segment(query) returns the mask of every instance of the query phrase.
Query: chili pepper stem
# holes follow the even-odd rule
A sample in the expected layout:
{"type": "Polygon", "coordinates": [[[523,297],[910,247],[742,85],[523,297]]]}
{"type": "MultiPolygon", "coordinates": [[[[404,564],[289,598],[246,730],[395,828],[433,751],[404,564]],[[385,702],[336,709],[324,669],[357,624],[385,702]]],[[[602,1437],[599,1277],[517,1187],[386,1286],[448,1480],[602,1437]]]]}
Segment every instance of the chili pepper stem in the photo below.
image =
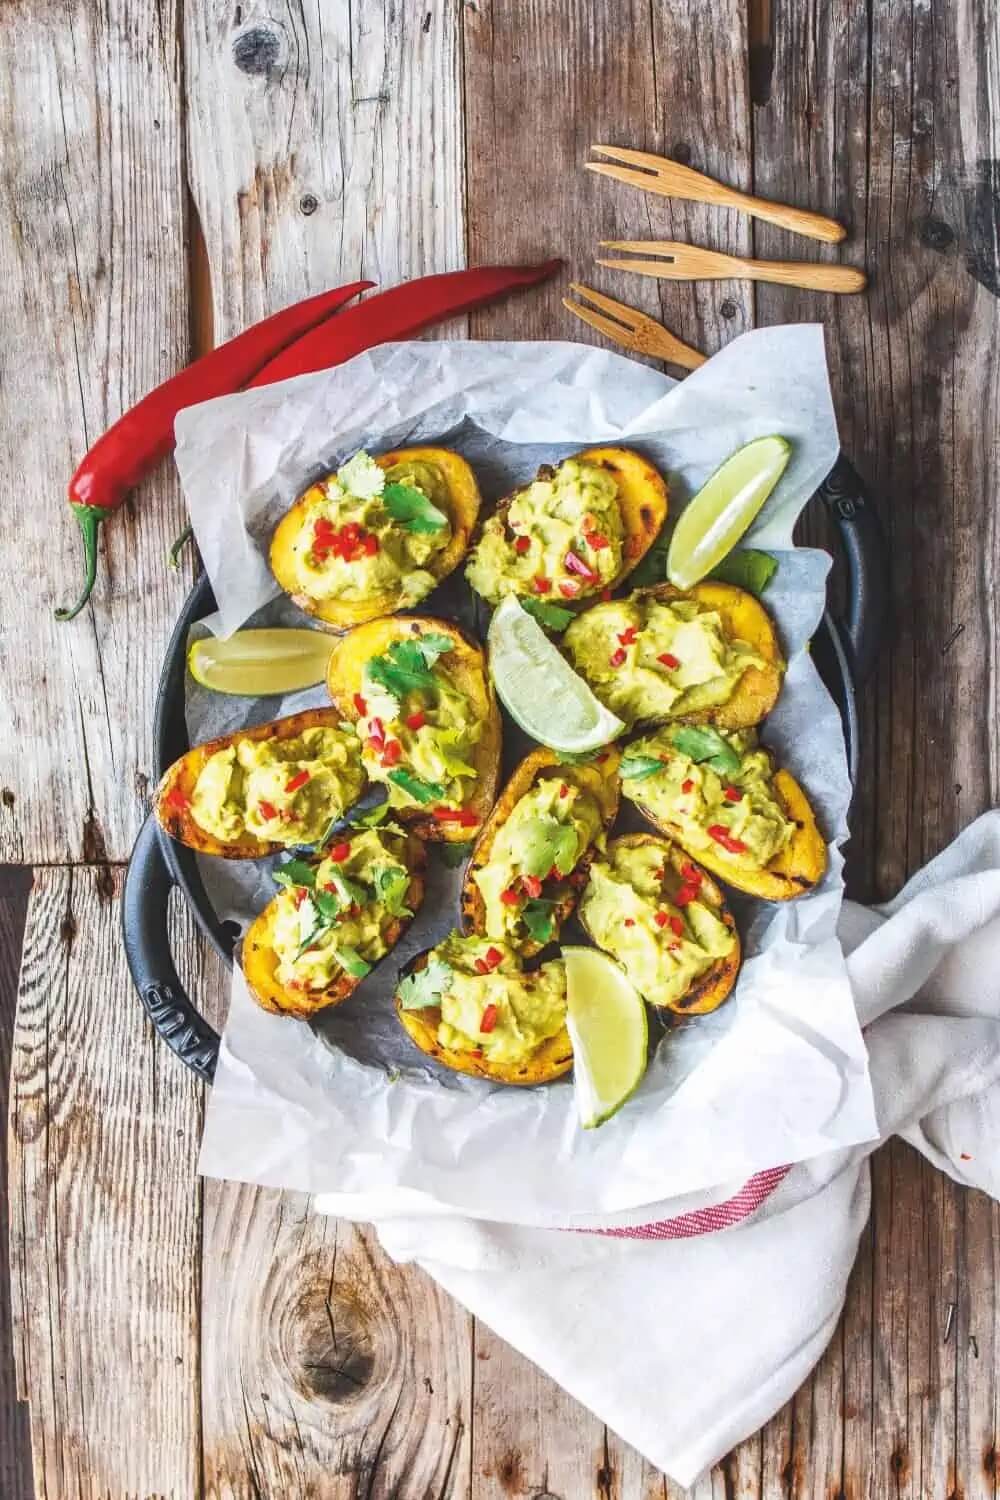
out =
{"type": "Polygon", "coordinates": [[[188,523],[174,541],[168,551],[168,565],[174,571],[178,571],[180,555],[187,544],[194,536],[192,524],[188,523]]]}
{"type": "Polygon", "coordinates": [[[85,568],[85,580],[82,594],[72,608],[57,608],[54,612],[58,621],[70,621],[78,615],[90,598],[96,579],[98,529],[109,512],[103,507],[83,505],[73,505],[73,511],[79,524],[83,540],[85,568]]]}

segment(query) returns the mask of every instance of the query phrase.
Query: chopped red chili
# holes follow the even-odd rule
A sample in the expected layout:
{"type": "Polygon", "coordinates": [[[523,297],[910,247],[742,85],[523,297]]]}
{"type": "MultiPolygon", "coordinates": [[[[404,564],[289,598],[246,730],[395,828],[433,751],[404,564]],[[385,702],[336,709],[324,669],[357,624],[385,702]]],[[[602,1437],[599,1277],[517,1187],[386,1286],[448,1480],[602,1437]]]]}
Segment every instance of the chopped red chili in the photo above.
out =
{"type": "Polygon", "coordinates": [[[731,803],[737,803],[741,801],[743,797],[743,793],[738,788],[731,786],[727,786],[724,793],[726,800],[731,803]]]}
{"type": "Polygon", "coordinates": [[[417,711],[407,716],[405,720],[407,727],[413,731],[417,731],[426,724],[426,715],[421,711],[417,711]]]}
{"type": "Polygon", "coordinates": [[[680,873],[686,883],[699,887],[702,882],[703,876],[701,870],[691,862],[687,862],[680,867],[680,873]]]}
{"type": "Polygon", "coordinates": [[[452,809],[441,807],[431,808],[431,813],[435,820],[443,823],[456,822],[461,826],[474,826],[479,820],[477,814],[470,809],[452,809]]]}
{"type": "Polygon", "coordinates": [[[611,654],[609,659],[610,663],[614,668],[620,666],[625,662],[627,654],[625,648],[619,647],[611,654]]]}
{"type": "Polygon", "coordinates": [[[531,875],[522,875],[521,882],[523,887],[528,896],[534,899],[540,896],[542,888],[542,880],[538,877],[531,875]]]}
{"type": "Polygon", "coordinates": [[[681,665],[679,660],[673,653],[665,652],[657,656],[658,661],[671,670],[675,670],[681,665]]]}
{"type": "Polygon", "coordinates": [[[635,924],[635,920],[632,918],[625,918],[623,926],[628,927],[633,927],[635,924]]]}
{"type": "Polygon", "coordinates": [[[678,937],[682,937],[684,932],[684,924],[682,918],[678,916],[671,916],[669,920],[669,925],[673,933],[678,937]]]}
{"type": "Polygon", "coordinates": [[[503,904],[508,905],[515,905],[520,903],[521,897],[517,890],[513,887],[509,887],[501,893],[500,899],[503,904]]]}
{"type": "Polygon", "coordinates": [[[469,1055],[474,1058],[481,1058],[483,1055],[483,1048],[476,1048],[474,1049],[470,1049],[469,1055]]]}
{"type": "Polygon", "coordinates": [[[310,773],[307,769],[303,769],[286,783],[285,789],[286,793],[293,793],[306,784],[310,779],[310,773]]]}
{"type": "Polygon", "coordinates": [[[530,549],[531,543],[529,537],[521,535],[516,537],[513,544],[515,552],[522,554],[527,553],[530,549]]]}
{"type": "Polygon", "coordinates": [[[733,854],[741,854],[747,852],[747,847],[745,843],[731,835],[724,826],[716,824],[708,826],[707,833],[722,847],[733,854]]]}
{"type": "Polygon", "coordinates": [[[273,820],[279,817],[277,809],[269,801],[261,800],[258,805],[261,813],[265,820],[273,820]]]}
{"type": "Polygon", "coordinates": [[[350,842],[341,842],[331,847],[329,851],[329,857],[332,862],[337,863],[345,861],[350,855],[350,842]]]}
{"type": "Polygon", "coordinates": [[[483,1034],[489,1034],[495,1027],[498,1016],[498,1011],[496,1005],[490,1004],[484,1010],[480,1023],[479,1031],[483,1034]]]}
{"type": "Polygon", "coordinates": [[[560,799],[564,799],[569,793],[569,786],[564,782],[560,784],[559,795],[560,799]]]}
{"type": "Polygon", "coordinates": [[[385,743],[385,737],[384,726],[379,718],[373,718],[369,725],[369,743],[377,750],[381,750],[385,743]]]}
{"type": "Polygon", "coordinates": [[[386,741],[382,750],[381,755],[382,764],[388,767],[395,766],[400,760],[402,753],[402,748],[398,740],[391,739],[386,741]]]}
{"type": "Polygon", "coordinates": [[[683,793],[687,794],[694,790],[694,781],[688,777],[682,784],[681,789],[683,793]]]}
{"type": "Polygon", "coordinates": [[[680,908],[699,898],[699,890],[697,886],[690,884],[684,884],[678,890],[673,899],[675,904],[680,908]]]}
{"type": "Polygon", "coordinates": [[[496,967],[503,961],[503,955],[501,951],[492,945],[487,951],[485,957],[491,969],[496,967]]]}
{"type": "Polygon", "coordinates": [[[552,587],[552,583],[550,579],[542,576],[536,576],[533,580],[533,587],[536,593],[543,594],[550,592],[552,587]]]}
{"type": "Polygon", "coordinates": [[[367,716],[367,706],[366,701],[360,693],[353,694],[353,703],[359,715],[363,716],[367,716]]]}
{"type": "Polygon", "coordinates": [[[657,926],[661,928],[665,927],[670,919],[667,912],[660,910],[655,913],[654,920],[657,926]]]}
{"type": "Polygon", "coordinates": [[[602,534],[597,532],[592,531],[585,534],[585,540],[590,547],[596,551],[606,549],[610,544],[608,538],[602,534]]]}
{"type": "Polygon", "coordinates": [[[559,591],[562,596],[566,598],[574,598],[578,596],[580,591],[581,585],[572,580],[568,580],[559,584],[559,591]]]}
{"type": "Polygon", "coordinates": [[[638,633],[638,627],[634,626],[629,626],[626,630],[618,634],[617,639],[622,646],[627,646],[633,643],[637,639],[638,633]]]}
{"type": "Polygon", "coordinates": [[[474,967],[477,973],[481,975],[487,975],[490,971],[490,967],[483,957],[477,957],[474,962],[474,967]]]}

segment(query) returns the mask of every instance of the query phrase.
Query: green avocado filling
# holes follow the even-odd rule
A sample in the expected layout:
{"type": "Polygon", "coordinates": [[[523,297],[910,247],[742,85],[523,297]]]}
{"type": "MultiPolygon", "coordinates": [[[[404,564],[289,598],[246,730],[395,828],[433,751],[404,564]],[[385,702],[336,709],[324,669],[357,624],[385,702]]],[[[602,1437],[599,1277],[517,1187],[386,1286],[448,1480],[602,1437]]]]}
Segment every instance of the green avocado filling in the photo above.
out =
{"type": "Polygon", "coordinates": [[[627,723],[677,718],[728,702],[747,668],[767,664],[747,643],[727,636],[720,614],[688,598],[662,602],[640,595],[594,606],[576,619],[562,638],[572,664],[604,704],[627,723]]]}
{"type": "Polygon", "coordinates": [[[343,974],[360,980],[389,949],[392,929],[401,917],[411,915],[405,903],[411,881],[405,862],[406,839],[398,830],[384,827],[356,832],[333,845],[320,863],[293,860],[275,872],[275,878],[285,887],[276,898],[271,941],[278,960],[276,979],[290,990],[324,990],[343,974]]]}
{"type": "Polygon", "coordinates": [[[702,874],[689,864],[679,871],[666,859],[662,844],[646,843],[634,846],[614,845],[607,860],[594,861],[580,904],[580,916],[595,943],[620,963],[635,986],[650,1003],[661,1006],[680,1004],[691,986],[717,962],[731,955],[736,945],[735,935],[698,894],[702,874]]]}
{"type": "Polygon", "coordinates": [[[536,480],[515,493],[505,517],[493,516],[486,521],[480,540],[472,554],[465,574],[472,588],[494,606],[507,595],[528,596],[557,602],[586,597],[602,590],[622,568],[624,529],[616,479],[607,469],[576,459],[566,459],[555,468],[542,467],[536,480]]]}
{"type": "Polygon", "coordinates": [[[263,841],[287,844],[313,844],[322,838],[331,823],[358,799],[366,784],[357,737],[339,728],[314,727],[291,739],[238,739],[209,757],[199,775],[191,799],[191,817],[203,830],[225,843],[235,843],[247,833],[263,841]]]}
{"type": "Polygon", "coordinates": [[[479,777],[473,757],[483,728],[468,697],[458,688],[441,659],[455,645],[449,636],[431,632],[392,644],[384,655],[370,659],[365,668],[361,692],[355,699],[363,765],[371,780],[386,785],[391,808],[422,808],[445,823],[474,827],[479,817],[464,807],[479,777]]]}
{"type": "Polygon", "coordinates": [[[496,835],[488,862],[472,876],[482,895],[485,907],[485,935],[518,943],[529,937],[544,944],[556,935],[555,907],[570,893],[566,880],[591,845],[603,842],[601,810],[593,793],[577,784],[569,767],[541,778],[521,797],[496,835]]]}
{"type": "Polygon", "coordinates": [[[367,454],[359,451],[345,466],[307,491],[302,524],[291,548],[291,565],[297,591],[319,601],[362,602],[387,594],[398,598],[401,604],[412,605],[425,597],[437,583],[427,565],[449,544],[452,533],[448,510],[449,492],[445,477],[436,465],[414,459],[384,470],[367,454]]]}
{"type": "Polygon", "coordinates": [[[786,847],[797,826],[787,815],[774,789],[774,767],[767,751],[759,747],[755,731],[721,732],[703,726],[669,726],[631,744],[622,763],[622,793],[672,830],[686,849],[709,851],[714,859],[742,870],[762,870],[786,847]]]}
{"type": "Polygon", "coordinates": [[[562,1031],[566,1016],[566,973],[562,960],[550,961],[531,973],[522,972],[518,956],[506,943],[452,933],[429,954],[427,966],[402,982],[398,991],[403,1009],[441,1008],[436,1038],[443,1047],[479,1055],[492,1062],[515,1065],[525,1062],[542,1044],[562,1031]]]}

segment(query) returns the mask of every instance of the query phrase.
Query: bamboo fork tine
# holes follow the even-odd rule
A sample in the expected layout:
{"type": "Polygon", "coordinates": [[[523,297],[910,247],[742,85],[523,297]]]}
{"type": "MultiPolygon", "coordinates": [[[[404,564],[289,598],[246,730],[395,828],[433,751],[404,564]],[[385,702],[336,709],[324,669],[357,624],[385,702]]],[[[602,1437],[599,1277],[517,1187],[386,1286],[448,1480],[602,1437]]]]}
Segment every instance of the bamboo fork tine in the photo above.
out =
{"type": "Polygon", "coordinates": [[[666,241],[602,242],[605,248],[652,252],[657,258],[616,259],[597,257],[597,263],[607,268],[630,271],[670,280],[739,279],[757,280],[834,293],[855,293],[863,290],[867,283],[865,272],[852,266],[815,262],[769,261],[711,251],[699,246],[666,241]]]}
{"type": "Polygon", "coordinates": [[[644,313],[579,283],[570,283],[570,289],[580,297],[585,298],[611,314],[608,318],[565,297],[562,304],[572,313],[593,328],[626,349],[659,358],[689,370],[697,369],[707,359],[704,354],[680,340],[656,320],[644,313]]]}
{"type": "Polygon", "coordinates": [[[592,150],[627,166],[619,166],[604,162],[586,162],[585,169],[659,195],[709,203],[733,208],[770,223],[827,243],[838,243],[846,237],[846,229],[835,220],[812,211],[770,201],[728,186],[709,176],[668,158],[633,149],[594,144],[592,150]]]}

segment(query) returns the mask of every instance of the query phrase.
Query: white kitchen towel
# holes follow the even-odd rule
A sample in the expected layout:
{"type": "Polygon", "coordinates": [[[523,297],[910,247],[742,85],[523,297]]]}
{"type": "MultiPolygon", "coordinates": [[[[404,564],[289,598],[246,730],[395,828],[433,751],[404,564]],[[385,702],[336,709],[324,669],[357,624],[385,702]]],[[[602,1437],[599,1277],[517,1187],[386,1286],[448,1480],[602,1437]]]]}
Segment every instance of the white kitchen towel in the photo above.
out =
{"type": "MultiPolygon", "coordinates": [[[[530,1229],[450,1217],[395,1218],[378,1225],[381,1240],[394,1259],[416,1261],[467,1308],[531,1359],[673,1479],[686,1485],[775,1412],[803,1382],[833,1334],[869,1205],[868,1156],[878,1142],[818,1157],[784,1172],[759,1173],[747,1187],[705,1207],[670,1200],[640,1215],[616,1217],[602,1233],[530,1229]]],[[[846,905],[841,928],[859,1017],[865,1027],[881,1136],[901,1135],[955,1180],[1000,1196],[1000,816],[986,813],[881,910],[846,905]]],[[[319,1200],[322,1211],[342,1211],[336,1200],[319,1200]]]]}

